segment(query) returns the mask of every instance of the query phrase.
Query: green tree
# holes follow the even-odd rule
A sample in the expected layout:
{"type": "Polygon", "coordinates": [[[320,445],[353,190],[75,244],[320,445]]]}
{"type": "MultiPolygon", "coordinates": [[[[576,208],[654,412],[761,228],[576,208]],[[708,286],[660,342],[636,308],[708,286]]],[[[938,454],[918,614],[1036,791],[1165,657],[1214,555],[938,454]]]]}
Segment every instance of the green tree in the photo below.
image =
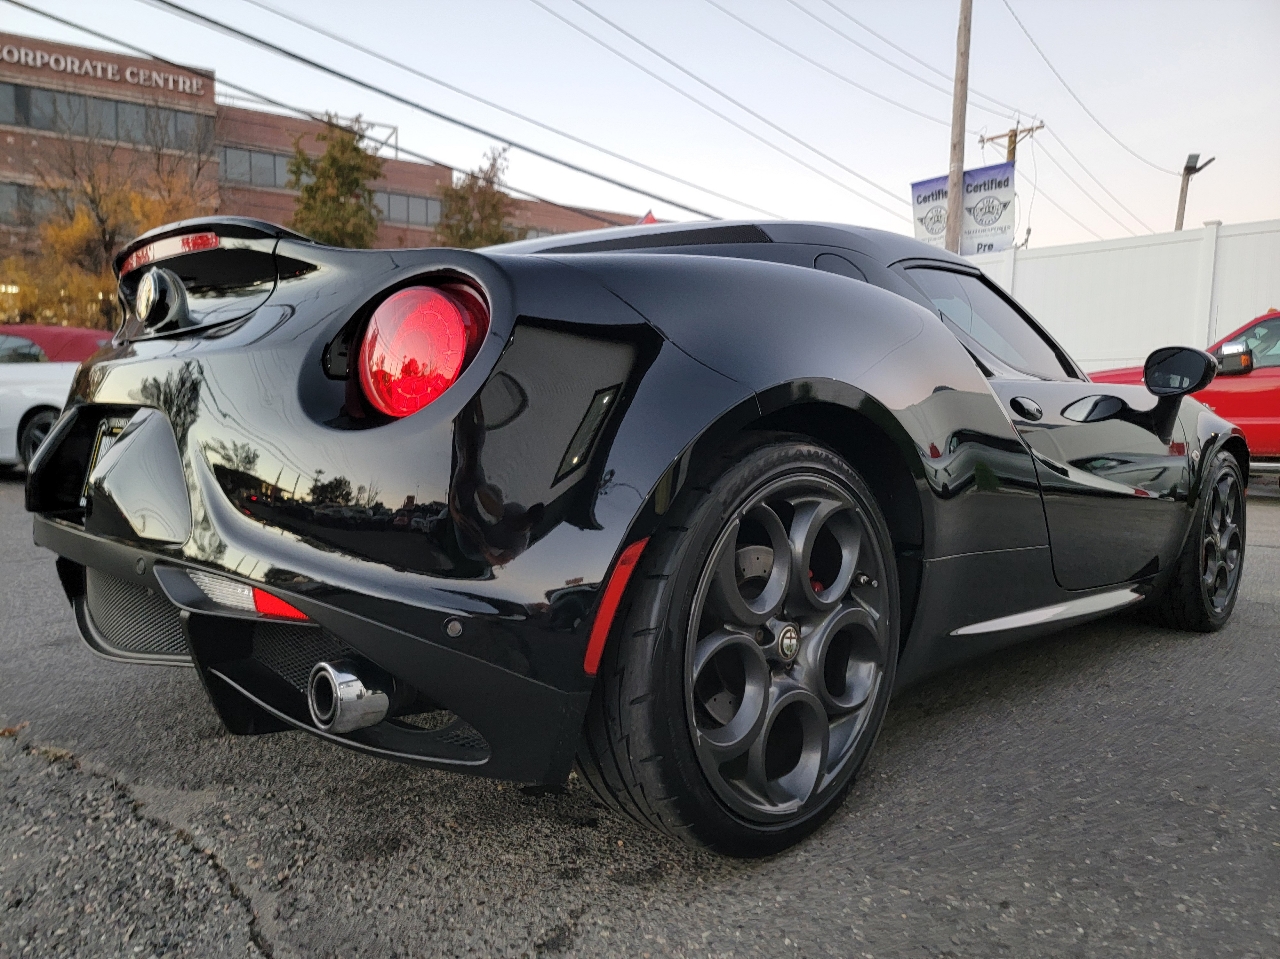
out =
{"type": "Polygon", "coordinates": [[[365,149],[363,132],[357,118],[353,126],[344,126],[330,116],[323,132],[316,135],[316,139],[325,145],[324,153],[318,158],[311,157],[302,150],[299,139],[295,141],[295,153],[288,166],[290,188],[298,189],[299,193],[291,226],[321,243],[340,247],[369,248],[376,238],[379,216],[370,182],[381,177],[383,160],[365,149]]]}
{"type": "Polygon", "coordinates": [[[511,199],[502,187],[507,165],[506,149],[495,149],[485,153],[485,162],[478,170],[465,174],[460,181],[443,189],[441,219],[436,228],[436,236],[441,245],[469,249],[508,242],[522,237],[505,225],[511,206],[511,199]]]}

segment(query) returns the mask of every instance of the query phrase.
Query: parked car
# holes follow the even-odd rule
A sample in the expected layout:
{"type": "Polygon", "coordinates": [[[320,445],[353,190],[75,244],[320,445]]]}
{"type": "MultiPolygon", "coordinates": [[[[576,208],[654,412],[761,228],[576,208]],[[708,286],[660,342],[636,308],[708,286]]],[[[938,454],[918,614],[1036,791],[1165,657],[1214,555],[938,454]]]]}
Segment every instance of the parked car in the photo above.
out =
{"type": "Polygon", "coordinates": [[[33,462],[25,489],[37,544],[50,548],[85,642],[112,659],[194,666],[222,722],[235,735],[296,729],[386,759],[530,783],[563,784],[574,764],[607,804],[675,838],[740,856],[775,852],[811,832],[838,807],[871,749],[893,691],[945,666],[1139,603],[1180,629],[1214,631],[1231,617],[1244,558],[1248,448],[1240,430],[1192,399],[1218,368],[1209,354],[1178,346],[1154,352],[1143,385],[1096,385],[1031,317],[967,261],[899,235],[835,225],[767,222],[661,225],[525,241],[484,250],[335,250],[258,220],[213,218],[172,225],[136,240],[116,260],[125,319],[114,345],[81,368],[65,412],[33,462]],[[378,514],[404,503],[381,528],[315,503],[354,491],[378,514]]]}
{"type": "MultiPolygon", "coordinates": [[[[1195,398],[1219,415],[1237,425],[1243,431],[1253,457],[1254,466],[1272,470],[1280,468],[1280,310],[1273,309],[1251,321],[1210,347],[1210,351],[1219,361],[1221,367],[1218,375],[1206,388],[1195,394],[1195,398]]],[[[1134,367],[1092,373],[1089,378],[1098,383],[1141,383],[1142,368],[1134,367]]]]}
{"type": "Polygon", "coordinates": [[[63,327],[16,324],[0,326],[0,466],[26,465],[55,422],[64,404],[76,369],[83,360],[110,342],[111,334],[105,331],[63,327]]]}

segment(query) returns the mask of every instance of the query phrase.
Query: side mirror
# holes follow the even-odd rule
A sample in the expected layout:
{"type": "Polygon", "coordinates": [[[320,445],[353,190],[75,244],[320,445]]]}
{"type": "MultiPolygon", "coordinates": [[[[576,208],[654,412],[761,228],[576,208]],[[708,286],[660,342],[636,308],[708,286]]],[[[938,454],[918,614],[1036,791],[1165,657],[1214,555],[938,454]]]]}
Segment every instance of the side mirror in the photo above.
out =
{"type": "Polygon", "coordinates": [[[1145,363],[1143,372],[1144,382],[1149,392],[1158,397],[1180,397],[1199,391],[1210,384],[1218,371],[1218,361],[1210,354],[1188,347],[1165,347],[1157,350],[1150,354],[1145,363]]]}
{"type": "Polygon", "coordinates": [[[1220,349],[1219,368],[1219,375],[1240,375],[1250,373],[1254,368],[1254,358],[1251,350],[1244,341],[1232,341],[1223,344],[1220,349]]]}
{"type": "Polygon", "coordinates": [[[1170,441],[1177,418],[1182,397],[1200,390],[1211,384],[1218,370],[1217,360],[1208,353],[1188,347],[1165,347],[1151,353],[1144,364],[1144,382],[1149,392],[1158,397],[1157,406],[1150,412],[1152,429],[1163,444],[1170,441]]]}

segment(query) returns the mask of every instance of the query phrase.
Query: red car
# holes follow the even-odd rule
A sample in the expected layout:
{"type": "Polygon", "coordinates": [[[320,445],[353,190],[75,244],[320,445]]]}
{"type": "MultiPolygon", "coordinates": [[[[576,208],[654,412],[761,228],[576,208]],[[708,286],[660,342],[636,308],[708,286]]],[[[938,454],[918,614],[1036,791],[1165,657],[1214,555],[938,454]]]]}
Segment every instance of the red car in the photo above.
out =
{"type": "MultiPolygon", "coordinates": [[[[1254,460],[1273,460],[1280,463],[1280,309],[1271,309],[1209,348],[1221,363],[1221,371],[1208,387],[1194,395],[1195,399],[1242,428],[1254,460]]],[[[1089,374],[1092,381],[1101,383],[1142,384],[1142,367],[1133,367],[1089,374]]]]}

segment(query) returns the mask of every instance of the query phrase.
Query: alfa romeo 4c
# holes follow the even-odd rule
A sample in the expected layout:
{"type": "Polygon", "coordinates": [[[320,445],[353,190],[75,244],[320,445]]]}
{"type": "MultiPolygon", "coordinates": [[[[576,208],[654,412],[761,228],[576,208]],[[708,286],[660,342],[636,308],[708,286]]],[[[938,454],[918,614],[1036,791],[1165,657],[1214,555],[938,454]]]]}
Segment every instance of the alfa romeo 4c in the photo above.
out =
{"type": "Polygon", "coordinates": [[[65,409],[30,465],[27,494],[38,544],[50,548],[85,642],[110,659],[192,666],[226,728],[239,735],[298,729],[377,757],[529,783],[562,784],[575,766],[608,805],[683,841],[743,856],[777,851],[813,830],[838,807],[871,749],[893,691],[948,665],[1139,603],[1180,629],[1215,631],[1231,617],[1244,557],[1248,449],[1240,430],[1188,397],[1215,377],[1215,358],[1192,348],[1157,349],[1144,366],[1145,385],[1093,384],[1036,321],[966,261],[897,235],[836,225],[770,222],[659,226],[548,238],[481,250],[333,250],[265,222],[223,218],[181,222],[140,237],[116,259],[123,322],[111,345],[80,367],[65,409]]]}

